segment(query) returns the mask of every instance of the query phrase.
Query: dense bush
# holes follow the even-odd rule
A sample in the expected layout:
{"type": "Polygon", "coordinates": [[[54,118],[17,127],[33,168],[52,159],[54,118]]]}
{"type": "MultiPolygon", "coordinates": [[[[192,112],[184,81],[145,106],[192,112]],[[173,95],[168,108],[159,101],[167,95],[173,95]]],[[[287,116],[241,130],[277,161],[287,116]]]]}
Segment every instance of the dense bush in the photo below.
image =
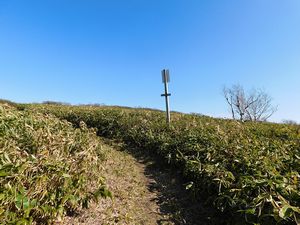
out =
{"type": "Polygon", "coordinates": [[[207,203],[212,204],[226,215],[228,224],[295,224],[299,221],[300,205],[300,127],[296,126],[267,123],[242,123],[230,120],[215,119],[203,116],[178,114],[174,113],[171,127],[165,124],[164,113],[144,110],[101,107],[76,107],[42,106],[34,105],[29,108],[47,113],[52,113],[59,117],[67,120],[78,126],[82,120],[90,127],[97,127],[99,135],[121,139],[128,144],[141,148],[145,151],[154,152],[164,158],[168,162],[179,168],[185,176],[191,181],[187,187],[195,191],[198,196],[206,196],[207,203]]]}
{"type": "Polygon", "coordinates": [[[21,112],[6,104],[0,104],[0,224],[15,224],[48,223],[63,216],[66,213],[75,211],[80,207],[88,207],[90,200],[97,200],[99,196],[103,196],[111,194],[106,190],[104,178],[99,173],[104,156],[97,138],[93,132],[87,129],[85,124],[81,123],[80,129],[74,129],[71,124],[64,122],[50,115],[43,115],[39,113],[21,112]]]}

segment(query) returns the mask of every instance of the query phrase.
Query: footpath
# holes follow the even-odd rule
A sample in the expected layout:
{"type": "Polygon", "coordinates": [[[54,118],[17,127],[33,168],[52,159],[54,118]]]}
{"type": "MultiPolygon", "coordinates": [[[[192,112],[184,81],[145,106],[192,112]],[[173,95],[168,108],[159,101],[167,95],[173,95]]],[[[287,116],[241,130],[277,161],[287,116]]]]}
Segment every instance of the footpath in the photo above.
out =
{"type": "Polygon", "coordinates": [[[120,144],[101,138],[106,154],[106,159],[103,165],[103,171],[102,175],[106,178],[106,182],[110,191],[114,194],[112,199],[102,199],[97,203],[92,203],[89,209],[80,211],[77,215],[67,216],[64,220],[57,223],[58,224],[78,225],[81,224],[94,225],[103,224],[107,225],[114,224],[128,224],[151,225],[160,224],[164,225],[169,224],[214,224],[213,217],[209,216],[211,212],[195,202],[192,202],[183,182],[178,174],[150,157],[145,157],[142,151],[131,150],[129,151],[120,144]]]}

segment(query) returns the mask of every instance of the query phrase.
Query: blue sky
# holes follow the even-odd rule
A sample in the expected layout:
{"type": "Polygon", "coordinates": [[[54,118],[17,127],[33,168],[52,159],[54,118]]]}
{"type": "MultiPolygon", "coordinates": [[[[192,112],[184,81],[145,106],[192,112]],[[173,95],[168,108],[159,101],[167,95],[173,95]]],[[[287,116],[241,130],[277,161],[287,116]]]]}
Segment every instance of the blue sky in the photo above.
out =
{"type": "Polygon", "coordinates": [[[230,117],[227,106],[222,96],[222,87],[238,83],[249,89],[254,87],[262,88],[272,96],[274,104],[278,105],[278,110],[271,120],[291,119],[300,122],[300,0],[253,0],[249,1],[233,0],[120,0],[0,0],[0,98],[8,99],[19,102],[41,102],[45,100],[52,100],[73,103],[102,103],[110,105],[138,106],[164,109],[164,99],[159,96],[163,91],[160,72],[164,67],[170,69],[171,81],[170,85],[171,99],[171,108],[176,111],[200,113],[218,117],[230,117]]]}

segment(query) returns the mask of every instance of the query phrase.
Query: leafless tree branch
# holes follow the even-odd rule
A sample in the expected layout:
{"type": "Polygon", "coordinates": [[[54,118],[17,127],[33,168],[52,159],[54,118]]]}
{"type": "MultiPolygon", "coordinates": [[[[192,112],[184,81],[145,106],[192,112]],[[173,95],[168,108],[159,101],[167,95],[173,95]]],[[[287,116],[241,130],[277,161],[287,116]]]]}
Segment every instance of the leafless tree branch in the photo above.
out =
{"type": "Polygon", "coordinates": [[[233,85],[232,88],[228,88],[224,87],[223,90],[223,94],[227,102],[230,107],[233,119],[236,119],[236,114],[239,115],[239,119],[242,121],[248,120],[253,121],[265,121],[269,118],[276,112],[277,108],[272,105],[272,99],[267,93],[262,90],[254,89],[250,92],[246,93],[241,85],[233,85]]]}

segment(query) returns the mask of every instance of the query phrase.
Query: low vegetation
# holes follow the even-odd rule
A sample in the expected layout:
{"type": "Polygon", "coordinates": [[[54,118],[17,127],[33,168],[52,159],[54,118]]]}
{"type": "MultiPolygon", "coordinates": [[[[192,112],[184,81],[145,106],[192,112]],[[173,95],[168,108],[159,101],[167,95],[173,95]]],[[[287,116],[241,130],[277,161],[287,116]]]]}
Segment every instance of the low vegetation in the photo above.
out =
{"type": "Polygon", "coordinates": [[[92,200],[96,201],[101,196],[111,196],[110,192],[106,188],[104,179],[99,172],[105,155],[102,151],[94,130],[89,130],[83,122],[80,123],[79,129],[74,129],[70,123],[62,121],[53,116],[16,110],[9,102],[1,102],[0,107],[0,216],[0,224],[26,224],[39,223],[37,224],[49,223],[59,219],[66,214],[75,212],[78,208],[86,208],[92,200]]]}
{"type": "Polygon", "coordinates": [[[25,107],[35,111],[54,114],[59,118],[68,120],[78,127],[83,120],[88,126],[97,128],[98,135],[119,139],[132,146],[140,148],[147,152],[156,154],[181,171],[188,181],[186,188],[191,190],[195,195],[195,200],[205,197],[207,204],[213,204],[224,216],[223,224],[294,224],[299,223],[300,204],[300,127],[296,125],[289,125],[265,123],[241,122],[230,120],[215,119],[203,116],[178,114],[173,114],[171,127],[166,125],[163,113],[154,111],[103,107],[84,107],[31,105],[25,107]]]}

